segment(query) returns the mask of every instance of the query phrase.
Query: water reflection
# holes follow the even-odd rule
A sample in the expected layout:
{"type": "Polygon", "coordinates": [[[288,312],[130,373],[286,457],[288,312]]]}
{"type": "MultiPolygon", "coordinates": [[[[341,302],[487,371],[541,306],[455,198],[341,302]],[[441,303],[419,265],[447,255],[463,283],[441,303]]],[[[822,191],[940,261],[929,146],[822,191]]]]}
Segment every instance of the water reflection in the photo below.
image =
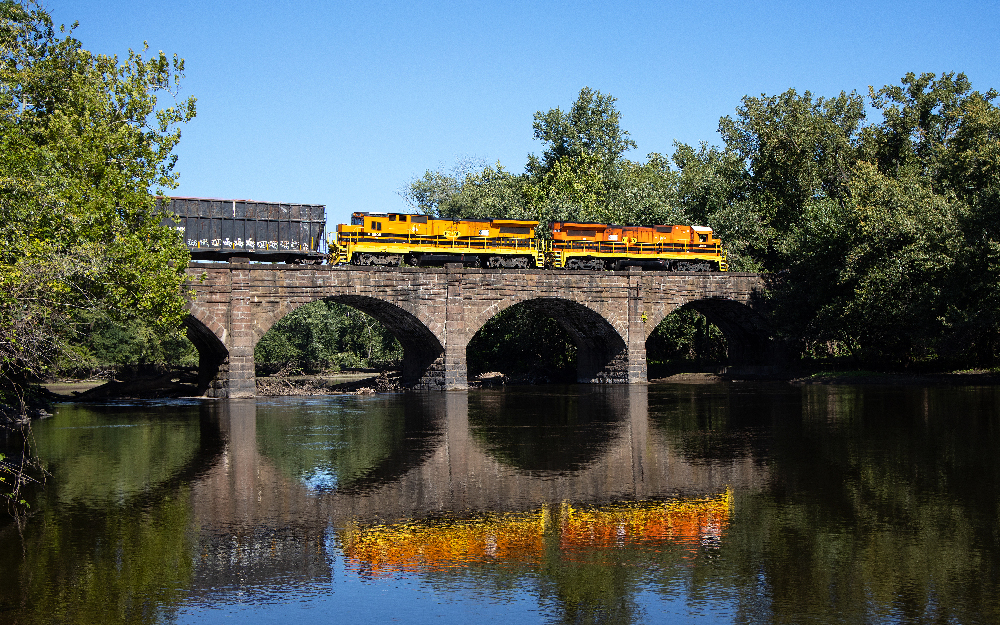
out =
{"type": "Polygon", "coordinates": [[[61,407],[54,418],[34,425],[34,438],[48,476],[46,487],[32,496],[32,511],[21,536],[10,524],[0,531],[0,622],[32,623],[67,622],[156,622],[169,617],[184,598],[193,577],[190,526],[190,484],[223,448],[218,428],[204,418],[208,412],[199,404],[160,406],[110,406],[100,410],[71,406],[61,407]]]}
{"type": "Polygon", "coordinates": [[[224,619],[248,607],[260,618],[309,620],[295,605],[364,622],[418,616],[465,622],[471,611],[485,620],[568,622],[654,622],[669,617],[737,622],[1000,622],[997,588],[1000,559],[1000,465],[997,454],[1000,396],[996,389],[680,385],[599,388],[576,387],[392,396],[216,402],[163,406],[61,407],[55,418],[36,425],[38,447],[52,478],[37,496],[22,540],[10,526],[0,534],[0,571],[17,573],[0,588],[0,622],[162,622],[224,619]]]}
{"type": "Polygon", "coordinates": [[[257,424],[257,444],[261,452],[288,478],[301,481],[312,491],[363,491],[395,480],[416,466],[421,465],[441,442],[441,428],[445,410],[443,397],[429,395],[412,397],[384,396],[350,398],[342,402],[334,412],[326,402],[261,404],[257,424]]]}
{"type": "Polygon", "coordinates": [[[479,447],[499,461],[513,468],[538,474],[571,473],[596,462],[623,430],[622,424],[628,421],[631,407],[630,399],[638,399],[639,393],[622,386],[572,387],[552,387],[511,393],[495,389],[487,389],[469,397],[470,430],[479,447]]]}
{"type": "Polygon", "coordinates": [[[761,456],[768,464],[771,476],[767,490],[738,494],[721,561],[735,588],[749,590],[740,594],[739,620],[814,620],[830,622],[1000,622],[997,594],[1000,530],[1000,465],[996,458],[1000,396],[996,388],[813,387],[777,389],[757,397],[755,389],[673,387],[658,389],[651,421],[693,457],[761,456]],[[675,407],[686,402],[700,406],[697,410],[682,410],[675,407]]]}
{"type": "Polygon", "coordinates": [[[696,556],[699,547],[718,547],[729,518],[732,498],[728,491],[722,495],[691,500],[674,500],[667,502],[635,502],[595,508],[575,508],[567,502],[557,508],[545,506],[535,513],[493,513],[470,519],[429,520],[414,522],[347,527],[339,536],[349,568],[365,576],[386,576],[392,573],[438,571],[457,566],[516,564],[543,567],[552,551],[558,551],[558,558],[570,561],[586,560],[591,552],[605,552],[612,548],[647,546],[658,551],[666,544],[686,546],[690,555],[696,556]]]}

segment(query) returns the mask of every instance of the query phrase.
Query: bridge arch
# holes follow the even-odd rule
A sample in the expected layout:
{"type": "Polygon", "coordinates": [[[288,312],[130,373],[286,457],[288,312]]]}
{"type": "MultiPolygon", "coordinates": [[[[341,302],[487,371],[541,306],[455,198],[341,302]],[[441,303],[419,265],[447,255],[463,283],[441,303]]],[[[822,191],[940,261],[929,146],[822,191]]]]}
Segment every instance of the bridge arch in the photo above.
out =
{"type": "Polygon", "coordinates": [[[728,345],[728,359],[730,365],[743,366],[754,366],[767,364],[774,359],[771,327],[767,318],[747,303],[725,298],[702,298],[692,300],[662,309],[649,317],[646,326],[646,340],[669,314],[679,310],[688,309],[697,311],[720,330],[725,337],[728,345]]]}
{"type": "Polygon", "coordinates": [[[254,327],[253,343],[255,346],[268,330],[282,318],[303,305],[319,301],[331,301],[347,305],[368,315],[383,325],[400,343],[403,348],[402,381],[404,385],[414,385],[419,383],[435,370],[435,362],[439,365],[444,353],[442,342],[420,318],[412,312],[397,304],[373,296],[354,294],[325,294],[310,301],[301,301],[289,302],[269,315],[259,315],[254,327]]]}
{"type": "Polygon", "coordinates": [[[627,372],[628,358],[628,348],[626,339],[616,327],[600,312],[588,305],[566,298],[545,296],[498,302],[473,319],[467,335],[470,341],[489,321],[500,313],[516,307],[554,319],[570,336],[577,348],[577,382],[582,383],[604,383],[624,381],[627,372]]]}
{"type": "Polygon", "coordinates": [[[198,394],[216,396],[212,391],[213,382],[221,378],[220,373],[228,370],[229,352],[224,342],[227,333],[224,327],[194,306],[184,321],[187,337],[195,347],[199,355],[198,394]],[[203,317],[198,317],[201,312],[203,317]]]}

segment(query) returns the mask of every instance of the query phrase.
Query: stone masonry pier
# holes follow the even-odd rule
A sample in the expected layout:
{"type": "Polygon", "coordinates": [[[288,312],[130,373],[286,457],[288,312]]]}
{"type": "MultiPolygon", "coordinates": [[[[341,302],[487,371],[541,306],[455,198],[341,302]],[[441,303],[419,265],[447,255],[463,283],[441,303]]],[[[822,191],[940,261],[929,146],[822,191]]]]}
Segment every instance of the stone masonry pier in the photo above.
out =
{"type": "Polygon", "coordinates": [[[484,270],[452,265],[441,268],[370,268],[257,264],[235,258],[231,263],[191,263],[187,270],[194,289],[187,332],[200,354],[200,390],[213,397],[251,397],[255,395],[254,346],[274,323],[301,305],[324,298],[347,304],[376,318],[400,341],[404,351],[402,374],[404,384],[428,388],[459,389],[467,387],[466,346],[479,329],[502,310],[518,304],[557,320],[574,340],[578,349],[578,381],[582,383],[637,383],[646,381],[645,342],[662,318],[680,307],[690,307],[704,314],[728,338],[730,365],[768,365],[775,356],[761,300],[765,280],[757,274],[644,272],[636,268],[619,272],[544,270],[484,270]]]}

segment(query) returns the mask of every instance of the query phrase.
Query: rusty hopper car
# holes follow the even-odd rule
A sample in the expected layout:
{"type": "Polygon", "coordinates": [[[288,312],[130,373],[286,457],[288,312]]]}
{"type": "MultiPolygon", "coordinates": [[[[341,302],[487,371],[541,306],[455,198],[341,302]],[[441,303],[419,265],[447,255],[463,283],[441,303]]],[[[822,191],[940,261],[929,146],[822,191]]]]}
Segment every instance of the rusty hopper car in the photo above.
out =
{"type": "Polygon", "coordinates": [[[247,257],[254,261],[303,263],[321,263],[326,256],[324,231],[326,223],[325,206],[316,205],[262,202],[247,200],[229,200],[198,198],[171,197],[160,199],[161,210],[167,214],[162,223],[182,231],[193,260],[226,260],[235,256],[247,257]]]}
{"type": "Polygon", "coordinates": [[[526,268],[543,267],[545,262],[544,250],[534,235],[538,221],[499,219],[438,219],[424,215],[395,213],[354,212],[350,224],[337,225],[337,239],[331,245],[331,259],[338,264],[397,266],[405,263],[416,266],[430,266],[453,262],[475,267],[498,268],[526,268]]]}

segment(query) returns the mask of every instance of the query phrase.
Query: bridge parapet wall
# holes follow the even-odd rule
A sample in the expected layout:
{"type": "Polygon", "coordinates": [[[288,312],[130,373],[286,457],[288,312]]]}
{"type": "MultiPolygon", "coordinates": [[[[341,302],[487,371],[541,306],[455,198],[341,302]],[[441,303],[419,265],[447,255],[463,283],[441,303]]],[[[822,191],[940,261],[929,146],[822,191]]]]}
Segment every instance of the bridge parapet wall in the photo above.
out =
{"type": "Polygon", "coordinates": [[[658,323],[677,307],[689,305],[703,312],[727,334],[739,358],[759,353],[759,345],[768,340],[765,317],[757,311],[756,299],[764,286],[760,276],[753,274],[678,274],[640,271],[614,272],[524,270],[495,271],[460,267],[371,269],[366,268],[237,263],[192,263],[188,268],[195,294],[190,305],[189,333],[202,355],[202,389],[211,396],[246,397],[255,395],[253,351],[257,342],[275,322],[302,304],[330,298],[356,307],[381,321],[400,341],[404,349],[403,377],[406,384],[432,388],[450,389],[467,387],[466,349],[470,340],[487,321],[510,306],[521,304],[538,314],[554,317],[578,345],[578,381],[600,383],[634,383],[646,381],[645,341],[658,323]]]}

